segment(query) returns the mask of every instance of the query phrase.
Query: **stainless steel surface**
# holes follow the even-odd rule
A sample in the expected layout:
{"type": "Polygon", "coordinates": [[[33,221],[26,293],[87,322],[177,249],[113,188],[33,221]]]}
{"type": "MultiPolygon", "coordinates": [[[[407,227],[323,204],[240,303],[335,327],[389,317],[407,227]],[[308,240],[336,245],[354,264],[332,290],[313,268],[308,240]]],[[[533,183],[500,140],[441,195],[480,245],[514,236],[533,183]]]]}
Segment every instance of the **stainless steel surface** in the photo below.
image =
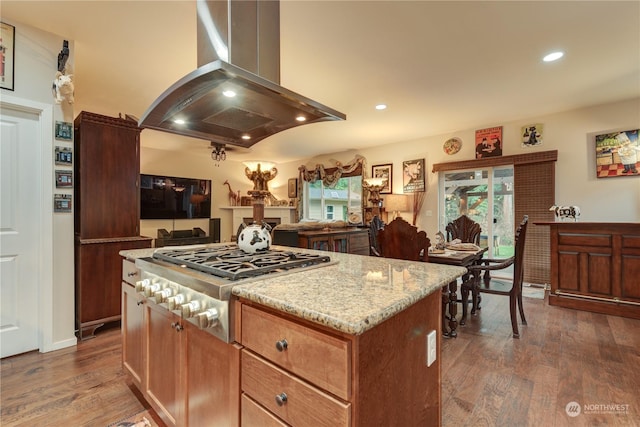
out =
{"type": "Polygon", "coordinates": [[[331,120],[346,120],[344,114],[280,86],[279,81],[279,2],[275,1],[198,1],[198,68],[172,85],[146,111],[139,122],[139,126],[203,139],[214,142],[248,148],[265,138],[281,131],[305,124],[331,120]],[[231,98],[222,94],[230,89],[237,94],[231,98]],[[305,117],[302,122],[297,117],[305,117]],[[182,120],[181,125],[174,120],[182,120]]]}

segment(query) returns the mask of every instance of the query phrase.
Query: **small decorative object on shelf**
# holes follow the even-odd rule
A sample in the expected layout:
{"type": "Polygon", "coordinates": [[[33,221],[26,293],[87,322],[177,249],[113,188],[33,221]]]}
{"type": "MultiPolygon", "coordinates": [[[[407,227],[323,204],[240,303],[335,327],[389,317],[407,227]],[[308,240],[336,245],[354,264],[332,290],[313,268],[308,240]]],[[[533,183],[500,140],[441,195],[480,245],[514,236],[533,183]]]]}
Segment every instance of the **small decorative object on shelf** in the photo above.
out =
{"type": "Polygon", "coordinates": [[[559,206],[553,205],[549,210],[554,212],[557,220],[558,219],[561,221],[569,220],[573,219],[574,222],[577,222],[578,218],[580,215],[580,208],[577,206],[559,206]]]}
{"type": "Polygon", "coordinates": [[[436,234],[435,239],[435,245],[431,252],[432,253],[444,253],[445,251],[445,241],[444,234],[440,231],[439,230],[436,234]]]}

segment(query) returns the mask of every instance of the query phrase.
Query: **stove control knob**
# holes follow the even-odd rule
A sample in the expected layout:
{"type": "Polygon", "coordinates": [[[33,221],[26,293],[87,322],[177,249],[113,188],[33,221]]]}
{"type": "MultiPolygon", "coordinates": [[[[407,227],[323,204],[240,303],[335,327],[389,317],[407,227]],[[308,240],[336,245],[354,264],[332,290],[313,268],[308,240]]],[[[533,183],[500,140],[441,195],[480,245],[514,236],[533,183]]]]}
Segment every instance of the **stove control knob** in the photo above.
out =
{"type": "Polygon", "coordinates": [[[174,292],[175,291],[171,288],[166,288],[154,293],[154,298],[155,296],[155,302],[158,304],[165,302],[166,302],[169,297],[173,296],[174,292]]]}
{"type": "Polygon", "coordinates": [[[144,292],[145,287],[150,285],[151,283],[150,279],[149,278],[138,281],[136,281],[135,286],[135,291],[138,292],[144,292]]]}
{"type": "Polygon", "coordinates": [[[185,295],[183,294],[176,294],[178,295],[171,296],[167,298],[166,302],[169,309],[170,310],[175,310],[183,304],[185,303],[186,299],[185,295]]]}
{"type": "Polygon", "coordinates": [[[181,305],[182,312],[182,316],[183,318],[187,318],[195,316],[201,309],[202,307],[199,301],[198,300],[194,300],[190,302],[185,304],[181,305]]]}
{"type": "Polygon", "coordinates": [[[219,321],[219,311],[215,308],[209,308],[203,312],[198,314],[198,323],[201,329],[209,328],[213,327],[217,325],[219,321]]]}
{"type": "Polygon", "coordinates": [[[144,293],[146,297],[150,297],[154,296],[156,292],[160,291],[161,287],[162,286],[158,283],[154,283],[149,285],[144,288],[144,293]]]}

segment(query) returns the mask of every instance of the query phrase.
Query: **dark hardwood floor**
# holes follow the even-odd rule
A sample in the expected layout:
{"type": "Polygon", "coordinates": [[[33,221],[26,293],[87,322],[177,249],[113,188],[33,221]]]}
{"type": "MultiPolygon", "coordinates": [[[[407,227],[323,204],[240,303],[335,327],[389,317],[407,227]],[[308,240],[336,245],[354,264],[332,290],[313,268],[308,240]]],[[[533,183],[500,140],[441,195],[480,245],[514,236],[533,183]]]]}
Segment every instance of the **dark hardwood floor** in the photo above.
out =
{"type": "MultiPolygon", "coordinates": [[[[512,339],[508,311],[508,298],[486,294],[480,315],[471,319],[466,326],[460,327],[457,339],[443,339],[442,368],[443,423],[445,427],[465,426],[640,426],[640,321],[549,306],[546,301],[524,297],[524,305],[529,325],[521,327],[521,339],[512,339]],[[581,404],[582,413],[574,417],[568,416],[565,408],[571,401],[581,404]]],[[[1,360],[0,426],[106,426],[145,409],[122,369],[120,335],[118,328],[98,332],[97,338],[79,343],[76,349],[66,349],[45,354],[33,352],[1,360]]]]}

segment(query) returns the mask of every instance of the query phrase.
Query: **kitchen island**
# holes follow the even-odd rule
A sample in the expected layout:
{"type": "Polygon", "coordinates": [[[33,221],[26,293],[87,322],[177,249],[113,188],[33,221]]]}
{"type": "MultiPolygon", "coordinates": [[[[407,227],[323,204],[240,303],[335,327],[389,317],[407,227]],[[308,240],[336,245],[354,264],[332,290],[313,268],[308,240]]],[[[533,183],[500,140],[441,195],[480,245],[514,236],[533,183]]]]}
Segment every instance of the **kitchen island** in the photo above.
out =
{"type": "MultiPolygon", "coordinates": [[[[433,426],[441,424],[440,369],[440,348],[441,288],[466,272],[465,268],[338,253],[330,253],[331,262],[298,272],[260,276],[232,287],[230,314],[233,322],[231,343],[215,343],[219,348],[206,352],[226,355],[225,372],[207,372],[207,357],[195,357],[199,366],[184,365],[177,400],[170,405],[175,408],[170,425],[196,425],[195,420],[207,420],[206,410],[213,411],[208,420],[216,419],[216,425],[369,426],[374,425],[433,426]],[[213,387],[199,387],[198,396],[190,396],[190,382],[209,376],[213,381],[226,383],[225,393],[216,392],[213,387]],[[191,415],[192,401],[205,401],[204,415],[191,415]],[[227,408],[227,415],[212,414],[222,408],[227,408]],[[210,389],[211,397],[201,394],[210,389]]],[[[142,392],[156,410],[163,411],[169,404],[154,404],[155,397],[144,392],[155,373],[144,372],[139,375],[142,392]]],[[[149,253],[142,251],[122,251],[126,263],[149,253]]],[[[304,253],[328,253],[295,248],[304,253]]],[[[123,283],[123,291],[130,291],[131,286],[123,283]]],[[[220,363],[209,360],[208,364],[220,367],[220,363]]],[[[206,336],[207,341],[218,340],[212,336],[206,336]]],[[[194,351],[184,351],[192,359],[194,351]]],[[[185,322],[186,329],[192,328],[192,323],[185,322]]]]}

